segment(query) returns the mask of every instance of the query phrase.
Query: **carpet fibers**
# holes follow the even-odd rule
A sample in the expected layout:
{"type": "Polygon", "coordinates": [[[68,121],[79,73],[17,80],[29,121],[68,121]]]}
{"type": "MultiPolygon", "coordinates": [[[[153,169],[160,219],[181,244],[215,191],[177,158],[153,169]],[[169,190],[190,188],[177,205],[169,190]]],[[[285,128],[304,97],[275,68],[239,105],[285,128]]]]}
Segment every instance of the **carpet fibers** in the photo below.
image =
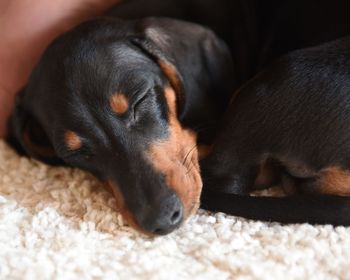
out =
{"type": "Polygon", "coordinates": [[[4,143],[0,141],[0,279],[175,279],[300,279],[350,279],[350,228],[326,226],[297,225],[283,226],[278,224],[249,221],[220,213],[214,214],[201,210],[177,231],[167,236],[152,239],[139,234],[124,224],[122,218],[116,211],[114,198],[90,175],[76,169],[51,167],[19,156],[4,143]]]}

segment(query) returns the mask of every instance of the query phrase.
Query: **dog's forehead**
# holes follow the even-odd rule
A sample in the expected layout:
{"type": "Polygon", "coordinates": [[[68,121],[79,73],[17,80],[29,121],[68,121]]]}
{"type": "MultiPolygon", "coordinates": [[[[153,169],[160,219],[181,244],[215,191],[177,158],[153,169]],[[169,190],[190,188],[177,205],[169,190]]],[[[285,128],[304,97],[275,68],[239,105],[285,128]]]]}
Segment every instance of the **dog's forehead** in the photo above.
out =
{"type": "Polygon", "coordinates": [[[106,68],[111,71],[116,71],[123,67],[121,70],[136,68],[141,68],[146,66],[152,64],[152,60],[139,49],[131,44],[126,38],[121,38],[110,42],[81,40],[78,44],[69,47],[70,50],[63,54],[59,49],[60,54],[58,57],[63,60],[64,65],[67,67],[83,67],[91,71],[91,70],[100,71],[106,68]]]}
{"type": "Polygon", "coordinates": [[[161,82],[160,75],[160,70],[154,62],[142,52],[129,46],[123,42],[116,43],[106,46],[92,46],[77,50],[68,54],[63,59],[62,63],[65,80],[64,85],[68,87],[69,91],[89,93],[89,92],[96,93],[96,91],[109,94],[109,92],[122,91],[126,94],[132,94],[152,84],[161,82]]]}

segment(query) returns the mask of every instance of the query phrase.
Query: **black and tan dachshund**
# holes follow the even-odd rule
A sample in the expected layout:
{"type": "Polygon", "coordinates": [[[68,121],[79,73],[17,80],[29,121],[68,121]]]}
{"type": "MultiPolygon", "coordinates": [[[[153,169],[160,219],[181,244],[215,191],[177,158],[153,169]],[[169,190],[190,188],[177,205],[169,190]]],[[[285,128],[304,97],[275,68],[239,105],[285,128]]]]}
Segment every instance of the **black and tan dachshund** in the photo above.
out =
{"type": "Polygon", "coordinates": [[[185,1],[151,0],[146,6],[142,0],[130,0],[110,12],[109,16],[84,23],[56,39],[48,48],[33,72],[25,89],[19,94],[16,109],[10,121],[11,143],[28,155],[52,164],[67,164],[89,171],[108,184],[114,192],[119,210],[131,225],[144,232],[157,235],[169,233],[178,227],[198,206],[203,183],[202,207],[251,218],[283,222],[306,222],[350,225],[350,199],[343,196],[350,193],[347,157],[347,121],[350,117],[349,93],[350,39],[344,38],[325,44],[321,43],[350,33],[350,23],[344,12],[348,4],[342,1],[331,6],[321,1],[304,4],[300,1],[286,1],[283,5],[275,1],[185,1]],[[252,190],[264,188],[279,183],[294,195],[284,198],[253,197],[246,195],[252,190]],[[175,17],[194,21],[212,27],[227,43],[228,47],[209,29],[193,23],[167,18],[137,18],[149,15],[175,17]],[[200,161],[201,176],[198,155],[201,143],[212,145],[206,157],[200,161]],[[268,66],[273,59],[285,53],[289,53],[268,66]],[[316,45],[320,46],[293,51],[298,48],[316,45]],[[218,10],[223,17],[211,16],[218,10]],[[114,16],[128,18],[123,21],[114,16]]]}
{"type": "Polygon", "coordinates": [[[202,186],[198,161],[197,140],[211,137],[209,132],[198,135],[191,128],[203,123],[216,122],[229,101],[231,85],[232,63],[228,48],[212,31],[199,25],[172,19],[152,18],[125,21],[112,18],[100,18],[82,24],[54,41],[44,54],[31,76],[28,84],[18,97],[18,101],[10,126],[11,137],[26,154],[49,163],[58,164],[63,163],[90,171],[110,186],[114,193],[120,210],[131,225],[148,233],[165,234],[177,228],[189,215],[197,210],[202,186]]]}

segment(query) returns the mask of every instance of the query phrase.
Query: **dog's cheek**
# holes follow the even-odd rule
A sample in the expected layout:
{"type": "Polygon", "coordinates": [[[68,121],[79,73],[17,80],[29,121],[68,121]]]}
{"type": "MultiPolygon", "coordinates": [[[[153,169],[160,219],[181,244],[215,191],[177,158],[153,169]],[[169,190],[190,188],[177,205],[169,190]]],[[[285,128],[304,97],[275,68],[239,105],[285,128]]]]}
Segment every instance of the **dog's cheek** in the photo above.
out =
{"type": "Polygon", "coordinates": [[[107,185],[108,187],[112,192],[116,201],[116,205],[117,209],[125,220],[126,220],[127,224],[136,230],[147,235],[151,235],[149,233],[144,231],[138,224],[135,217],[134,216],[128,208],[126,204],[123,196],[118,185],[108,180],[107,185]]]}
{"type": "Polygon", "coordinates": [[[193,211],[193,209],[198,204],[202,186],[202,181],[200,176],[198,158],[198,153],[196,145],[196,134],[191,130],[182,128],[182,127],[177,118],[176,111],[176,96],[174,90],[169,87],[164,91],[169,110],[168,117],[169,122],[168,127],[169,134],[168,138],[157,142],[150,146],[147,152],[147,156],[156,171],[163,175],[169,188],[171,188],[179,197],[184,207],[186,219],[193,211]]]}
{"type": "Polygon", "coordinates": [[[181,164],[182,171],[179,166],[179,170],[173,179],[169,179],[169,186],[180,196],[185,208],[185,219],[194,212],[197,204],[198,206],[202,187],[202,182],[200,174],[197,142],[197,136],[195,132],[189,129],[184,129],[177,118],[176,101],[176,92],[171,88],[165,88],[165,96],[168,104],[169,112],[170,142],[174,152],[174,156],[177,160],[177,162],[182,162],[184,157],[187,158],[185,164],[187,166],[185,169],[182,163],[181,164]],[[187,153],[191,151],[191,154],[187,153]]]}
{"type": "MultiPolygon", "coordinates": [[[[196,149],[191,152],[190,158],[186,162],[186,167],[180,176],[177,174],[169,184],[179,195],[185,207],[185,218],[189,217],[193,212],[197,210],[199,204],[199,200],[202,188],[202,180],[200,174],[200,170],[198,158],[198,150],[196,149]],[[181,180],[177,179],[180,177],[181,180]]],[[[187,139],[184,144],[188,147],[196,146],[195,137],[190,131],[184,131],[182,134],[180,139],[187,139]]]]}

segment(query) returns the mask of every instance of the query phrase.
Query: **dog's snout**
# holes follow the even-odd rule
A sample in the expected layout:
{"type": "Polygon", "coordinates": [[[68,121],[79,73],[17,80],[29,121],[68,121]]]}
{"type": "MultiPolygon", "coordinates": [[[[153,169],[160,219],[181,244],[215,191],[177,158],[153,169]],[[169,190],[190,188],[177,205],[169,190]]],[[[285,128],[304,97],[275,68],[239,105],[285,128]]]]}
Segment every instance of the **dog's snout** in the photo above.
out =
{"type": "Polygon", "coordinates": [[[175,193],[166,198],[160,199],[151,206],[151,210],[142,212],[137,218],[140,225],[146,231],[156,235],[164,235],[169,233],[179,227],[183,220],[183,206],[179,198],[175,193]]]}

